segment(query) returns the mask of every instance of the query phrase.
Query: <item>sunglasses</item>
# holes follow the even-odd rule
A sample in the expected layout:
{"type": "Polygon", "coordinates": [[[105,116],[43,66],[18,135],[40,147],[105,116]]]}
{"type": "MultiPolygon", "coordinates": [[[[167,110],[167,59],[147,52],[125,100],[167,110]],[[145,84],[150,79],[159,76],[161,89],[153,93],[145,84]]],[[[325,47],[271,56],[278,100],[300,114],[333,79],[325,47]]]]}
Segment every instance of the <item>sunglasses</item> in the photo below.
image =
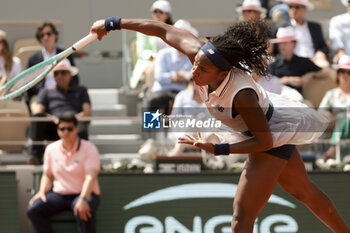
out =
{"type": "Polygon", "coordinates": [[[254,10],[243,10],[243,13],[249,13],[256,12],[254,10]]]}
{"type": "Polygon", "coordinates": [[[74,128],[73,126],[68,126],[70,127],[58,127],[58,130],[64,132],[62,131],[68,130],[66,131],[71,132],[75,129],[74,128]]]}
{"type": "Polygon", "coordinates": [[[296,5],[289,5],[289,8],[292,9],[293,9],[293,8],[297,10],[299,9],[306,8],[304,6],[296,5]]]}
{"type": "Polygon", "coordinates": [[[350,75],[350,70],[341,69],[340,68],[339,73],[344,74],[350,75]]]}
{"type": "Polygon", "coordinates": [[[40,34],[40,38],[42,38],[46,36],[50,37],[50,36],[54,34],[52,31],[50,32],[40,34]]]}
{"type": "Polygon", "coordinates": [[[155,14],[159,13],[160,14],[164,14],[164,12],[160,10],[154,10],[153,13],[155,14]]]}
{"type": "Polygon", "coordinates": [[[63,76],[68,74],[70,72],[66,70],[56,70],[58,71],[54,71],[54,76],[63,75],[63,76]]]}

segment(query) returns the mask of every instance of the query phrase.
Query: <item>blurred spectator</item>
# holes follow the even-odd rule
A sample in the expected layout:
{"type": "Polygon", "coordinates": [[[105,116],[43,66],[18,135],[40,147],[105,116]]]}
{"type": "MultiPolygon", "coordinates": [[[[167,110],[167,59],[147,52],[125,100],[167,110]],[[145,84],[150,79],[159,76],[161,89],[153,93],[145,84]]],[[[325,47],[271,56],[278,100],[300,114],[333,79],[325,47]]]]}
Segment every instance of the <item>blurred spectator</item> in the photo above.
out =
{"type": "Polygon", "coordinates": [[[251,20],[258,20],[262,18],[265,18],[267,12],[266,8],[263,8],[259,0],[244,0],[242,4],[242,6],[237,7],[236,10],[240,15],[242,15],[244,21],[251,20]]]}
{"type": "Polygon", "coordinates": [[[350,54],[350,1],[348,0],[341,0],[343,4],[347,7],[347,13],[335,16],[330,20],[329,31],[329,38],[331,39],[333,52],[334,54],[333,63],[337,63],[339,59],[342,55],[349,54],[350,54]]]}
{"type": "MultiPolygon", "coordinates": [[[[350,105],[350,56],[344,54],[339,60],[339,64],[334,64],[333,66],[337,71],[337,80],[338,87],[330,90],[326,93],[319,107],[319,111],[325,114],[329,118],[330,122],[329,128],[333,131],[331,139],[331,145],[332,145],[325,155],[324,160],[335,157],[335,146],[339,141],[341,139],[350,139],[350,116],[348,112],[350,105]]],[[[346,145],[341,147],[341,156],[350,155],[350,148],[347,142],[346,145]]]]}
{"type": "MultiPolygon", "coordinates": [[[[169,114],[169,110],[174,99],[176,94],[187,87],[187,82],[192,78],[191,72],[192,68],[192,64],[188,57],[172,47],[168,47],[163,49],[159,51],[157,59],[155,60],[154,75],[154,81],[152,89],[150,94],[144,98],[144,104],[143,106],[151,111],[155,111],[158,109],[162,109],[167,116],[169,114]]],[[[187,30],[197,36],[198,32],[190,24],[190,23],[184,20],[178,20],[174,25],[175,27],[187,30]]]]}
{"type": "Polygon", "coordinates": [[[100,169],[99,153],[95,145],[88,141],[81,139],[77,136],[79,129],[77,120],[72,112],[65,112],[59,118],[57,130],[60,140],[54,142],[46,148],[44,158],[43,174],[41,178],[39,191],[31,198],[27,211],[27,214],[31,221],[37,233],[52,233],[53,230],[48,219],[49,217],[65,210],[72,211],[75,216],[79,233],[91,233],[95,232],[95,212],[99,204],[99,200],[100,190],[97,177],[100,169]]]}
{"type": "Polygon", "coordinates": [[[304,99],[302,95],[295,89],[290,87],[283,84],[282,85],[281,79],[273,75],[270,75],[266,77],[260,76],[257,73],[253,72],[252,75],[253,79],[261,86],[267,91],[270,92],[286,96],[297,101],[303,101],[304,99]]]}
{"type": "Polygon", "coordinates": [[[295,54],[300,57],[303,57],[312,59],[314,63],[321,67],[328,67],[329,63],[327,59],[328,53],[328,47],[324,39],[322,29],[320,24],[306,20],[305,16],[308,11],[313,9],[313,4],[308,1],[310,0],[283,0],[284,3],[288,4],[289,8],[290,21],[284,21],[276,25],[275,34],[276,35],[278,28],[283,27],[292,26],[295,30],[295,35],[298,42],[295,49],[295,54]]]}
{"type": "MultiPolygon", "coordinates": [[[[28,68],[50,58],[63,51],[63,49],[56,46],[58,39],[58,32],[56,28],[53,23],[48,22],[44,22],[43,24],[38,27],[35,36],[39,43],[43,46],[41,50],[35,53],[29,57],[27,65],[28,68]]],[[[36,101],[31,99],[38,94],[41,88],[45,87],[49,88],[55,86],[55,80],[53,76],[49,73],[44,79],[27,91],[26,95],[26,101],[31,111],[31,104],[36,101]]],[[[79,81],[78,76],[74,76],[71,81],[73,85],[78,85],[79,81]]],[[[73,66],[75,65],[72,56],[67,57],[73,66]]]]}
{"type": "MultiPolygon", "coordinates": [[[[175,120],[181,119],[181,116],[187,118],[190,116],[197,119],[200,118],[205,120],[207,116],[205,115],[206,109],[205,104],[201,100],[198,92],[193,86],[193,79],[188,84],[187,88],[181,91],[176,95],[173,106],[171,114],[172,116],[176,116],[175,120]],[[202,116],[199,115],[202,114],[202,116]]],[[[185,133],[181,132],[169,132],[169,138],[174,142],[174,146],[168,154],[170,156],[180,155],[189,145],[184,144],[180,144],[176,142],[179,137],[185,137],[185,133]]]]}
{"type": "Polygon", "coordinates": [[[289,7],[287,4],[283,3],[283,0],[274,0],[278,3],[272,7],[269,12],[269,17],[274,23],[278,23],[282,21],[290,21],[289,12],[289,7]]]}
{"type": "MultiPolygon", "coordinates": [[[[78,68],[71,66],[69,60],[64,60],[53,69],[53,75],[55,79],[56,86],[49,88],[44,88],[40,90],[35,107],[33,109],[33,116],[42,117],[48,117],[52,119],[52,121],[46,122],[32,122],[30,129],[30,137],[32,141],[51,140],[57,140],[58,138],[56,127],[58,121],[58,117],[65,111],[71,111],[75,113],[77,118],[82,117],[91,116],[91,108],[89,96],[85,87],[77,85],[72,85],[70,81],[74,75],[78,74],[78,68]]],[[[41,163],[44,147],[43,145],[31,145],[29,148],[29,154],[28,163],[33,164],[37,164],[41,163]]],[[[79,122],[79,138],[88,139],[88,122],[79,122]]]]}
{"type": "Polygon", "coordinates": [[[0,85],[19,74],[22,70],[22,65],[20,59],[17,57],[13,56],[9,48],[9,45],[7,39],[7,35],[5,31],[1,30],[0,31],[0,85]]]}
{"type": "Polygon", "coordinates": [[[272,75],[279,77],[281,80],[282,84],[289,86],[296,89],[301,93],[303,87],[315,74],[312,72],[318,72],[322,69],[315,65],[312,61],[307,58],[297,56],[294,52],[295,48],[297,44],[294,29],[294,28],[290,26],[284,28],[282,27],[278,30],[276,39],[271,40],[272,43],[278,43],[279,49],[279,54],[273,63],[269,65],[269,69],[272,75]]]}
{"type": "MultiPolygon", "coordinates": [[[[187,87],[188,82],[192,77],[191,71],[192,69],[192,64],[188,57],[171,47],[160,50],[156,59],[155,58],[154,75],[154,83],[151,91],[143,100],[143,107],[148,111],[154,111],[161,110],[165,115],[169,115],[171,111],[174,99],[179,92],[187,87]]],[[[155,139],[155,135],[151,134],[148,136],[148,140],[142,145],[138,152],[141,157],[148,157],[157,152],[155,139]]],[[[198,35],[198,31],[192,27],[190,23],[185,20],[178,20],[174,25],[174,26],[188,31],[195,35],[198,35]]]]}
{"type": "MultiPolygon", "coordinates": [[[[136,88],[141,80],[145,84],[144,88],[151,88],[153,83],[153,62],[156,57],[159,50],[166,47],[167,45],[164,41],[157,37],[148,36],[144,34],[136,32],[136,54],[137,60],[133,71],[130,80],[130,88],[136,88]]],[[[166,23],[172,25],[173,23],[171,16],[171,6],[169,2],[165,0],[156,0],[152,5],[151,9],[152,15],[152,19],[166,23]]]]}
{"type": "Polygon", "coordinates": [[[268,9],[269,7],[269,0],[259,0],[263,8],[268,9]]]}
{"type": "Polygon", "coordinates": [[[276,76],[262,77],[255,73],[252,73],[252,76],[255,81],[267,91],[278,94],[281,94],[282,90],[282,86],[283,86],[280,79],[277,77],[276,76]]]}

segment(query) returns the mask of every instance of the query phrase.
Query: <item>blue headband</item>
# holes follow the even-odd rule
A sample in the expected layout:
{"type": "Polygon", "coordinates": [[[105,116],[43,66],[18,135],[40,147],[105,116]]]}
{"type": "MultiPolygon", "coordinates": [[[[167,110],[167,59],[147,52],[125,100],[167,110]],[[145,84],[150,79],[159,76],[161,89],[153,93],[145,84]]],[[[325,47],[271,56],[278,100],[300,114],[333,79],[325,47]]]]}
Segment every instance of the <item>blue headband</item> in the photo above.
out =
{"type": "Polygon", "coordinates": [[[233,65],[223,56],[221,54],[212,43],[208,42],[202,46],[201,49],[210,60],[213,64],[222,70],[226,71],[230,71],[233,65]]]}

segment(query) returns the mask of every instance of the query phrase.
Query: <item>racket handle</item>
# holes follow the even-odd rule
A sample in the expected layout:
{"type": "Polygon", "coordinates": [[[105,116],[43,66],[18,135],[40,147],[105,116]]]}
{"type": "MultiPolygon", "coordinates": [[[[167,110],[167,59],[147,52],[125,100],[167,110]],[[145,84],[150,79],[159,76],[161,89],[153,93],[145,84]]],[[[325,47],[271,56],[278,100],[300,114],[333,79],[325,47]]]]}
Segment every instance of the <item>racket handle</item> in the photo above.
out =
{"type": "Polygon", "coordinates": [[[77,51],[78,50],[85,46],[97,38],[97,34],[93,33],[91,33],[89,34],[77,42],[72,46],[73,50],[77,51]]]}

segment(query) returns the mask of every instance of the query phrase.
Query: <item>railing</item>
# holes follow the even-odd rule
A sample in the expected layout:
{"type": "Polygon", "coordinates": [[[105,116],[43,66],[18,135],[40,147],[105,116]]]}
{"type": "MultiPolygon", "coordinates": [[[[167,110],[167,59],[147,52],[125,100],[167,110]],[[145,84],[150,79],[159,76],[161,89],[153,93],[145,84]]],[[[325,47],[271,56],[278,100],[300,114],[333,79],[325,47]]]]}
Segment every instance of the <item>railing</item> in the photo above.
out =
{"type": "MultiPolygon", "coordinates": [[[[136,124],[140,123],[141,119],[139,116],[125,117],[102,117],[95,116],[97,117],[83,117],[79,118],[79,121],[87,121],[91,122],[94,121],[117,120],[131,122],[136,124]]],[[[0,122],[46,122],[53,121],[49,118],[45,117],[0,117],[0,122]]],[[[51,141],[43,140],[44,141],[10,140],[0,140],[0,146],[19,146],[23,145],[24,146],[29,144],[34,145],[46,145],[52,142],[51,141]]],[[[97,145],[109,145],[113,144],[117,145],[128,144],[133,144],[136,140],[129,140],[131,141],[125,140],[98,140],[93,142],[97,145]]],[[[350,147],[350,139],[340,139],[336,144],[336,152],[335,159],[337,163],[340,163],[342,159],[341,156],[341,145],[348,143],[350,147]]],[[[323,144],[331,144],[331,139],[319,139],[312,145],[323,144]]],[[[140,131],[141,134],[141,128],[140,131]]]]}
{"type": "MultiPolygon", "coordinates": [[[[134,123],[139,123],[140,121],[140,117],[134,116],[136,117],[99,117],[95,116],[97,117],[81,117],[80,116],[79,121],[84,122],[100,121],[109,120],[115,120],[126,121],[134,123]]],[[[0,122],[48,122],[52,121],[52,119],[45,117],[0,117],[0,122]]],[[[21,145],[25,145],[29,142],[26,140],[0,140],[0,146],[16,145],[20,146],[21,145]]],[[[101,144],[105,145],[106,144],[131,144],[134,142],[124,141],[113,141],[99,140],[101,141],[93,142],[98,145],[101,144]]],[[[44,141],[30,141],[29,143],[33,145],[46,145],[52,142],[53,141],[42,140],[44,141]]]]}

